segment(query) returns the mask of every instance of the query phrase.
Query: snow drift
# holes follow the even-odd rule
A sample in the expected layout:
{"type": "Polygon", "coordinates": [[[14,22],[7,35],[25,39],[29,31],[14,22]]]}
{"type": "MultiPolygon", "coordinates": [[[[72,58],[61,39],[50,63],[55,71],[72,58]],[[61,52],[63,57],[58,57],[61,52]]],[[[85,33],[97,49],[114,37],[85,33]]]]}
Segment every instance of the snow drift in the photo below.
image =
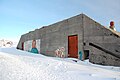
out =
{"type": "Polygon", "coordinates": [[[97,80],[120,80],[120,67],[106,66],[95,65],[91,63],[87,62],[89,61],[83,61],[85,62],[72,58],[61,58],[47,57],[40,54],[35,54],[23,51],[17,50],[14,48],[0,48],[0,80],[67,80],[97,80]],[[76,60],[78,62],[75,62],[76,60]],[[74,59],[75,61],[73,61],[74,59]]]}

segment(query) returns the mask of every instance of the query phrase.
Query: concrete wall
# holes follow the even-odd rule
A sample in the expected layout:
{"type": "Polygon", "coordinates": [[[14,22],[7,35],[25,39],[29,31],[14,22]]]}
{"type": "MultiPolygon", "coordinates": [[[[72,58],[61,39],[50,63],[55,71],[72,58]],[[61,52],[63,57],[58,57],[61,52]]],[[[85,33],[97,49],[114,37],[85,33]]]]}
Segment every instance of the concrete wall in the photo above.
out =
{"type": "Polygon", "coordinates": [[[89,58],[90,62],[91,62],[95,64],[98,64],[112,66],[120,66],[120,59],[109,54],[104,52],[105,51],[102,51],[96,48],[92,47],[91,55],[90,56],[90,60],[89,58]]]}
{"type": "Polygon", "coordinates": [[[82,14],[75,16],[71,18],[64,20],[48,26],[45,26],[39,29],[37,29],[34,31],[32,31],[21,36],[20,40],[18,44],[17,48],[21,49],[22,48],[21,44],[26,41],[36,39],[41,39],[40,49],[41,53],[42,54],[50,56],[55,56],[55,50],[56,50],[60,47],[64,47],[65,49],[65,56],[68,57],[68,36],[74,35],[78,35],[78,54],[80,50],[81,51],[84,53],[84,50],[89,50],[89,56],[90,62],[98,64],[109,65],[120,66],[120,37],[119,33],[118,33],[107,28],[106,28],[100,24],[83,14],[82,14]],[[89,44],[92,43],[98,46],[99,47],[92,46],[89,44]]]}
{"type": "Polygon", "coordinates": [[[84,15],[83,21],[84,29],[84,43],[88,44],[85,47],[84,45],[84,50],[86,49],[90,51],[90,55],[89,58],[90,62],[98,64],[109,65],[116,66],[120,66],[120,36],[116,34],[118,33],[116,32],[111,30],[107,28],[106,28],[93,20],[88,17],[84,15]],[[96,45],[98,47],[88,45],[91,43],[92,43],[96,45]]]}
{"type": "Polygon", "coordinates": [[[45,26],[37,30],[33,31],[30,32],[21,36],[20,43],[19,41],[18,48],[22,49],[21,48],[21,42],[23,42],[34,39],[39,39],[37,38],[41,39],[41,49],[40,49],[42,54],[50,56],[55,56],[55,50],[56,50],[60,47],[64,47],[65,49],[65,55],[67,58],[68,54],[68,36],[74,35],[78,35],[78,42],[79,40],[78,44],[79,42],[78,47],[78,52],[81,51],[83,51],[83,27],[82,14],[80,15],[78,15],[74,17],[67,19],[51,25],[47,26],[45,26]]]}
{"type": "Polygon", "coordinates": [[[68,36],[73,35],[78,35],[79,39],[79,50],[83,50],[82,45],[83,45],[82,40],[83,42],[83,31],[82,20],[82,16],[78,15],[78,16],[73,17],[69,19],[64,20],[54,24],[50,25],[46,27],[44,27],[44,31],[42,33],[41,30],[41,28],[39,32],[41,32],[41,33],[38,33],[42,35],[41,40],[41,53],[47,55],[51,56],[55,56],[55,50],[56,50],[60,47],[64,47],[65,49],[65,55],[67,58],[68,54],[68,36]]]}

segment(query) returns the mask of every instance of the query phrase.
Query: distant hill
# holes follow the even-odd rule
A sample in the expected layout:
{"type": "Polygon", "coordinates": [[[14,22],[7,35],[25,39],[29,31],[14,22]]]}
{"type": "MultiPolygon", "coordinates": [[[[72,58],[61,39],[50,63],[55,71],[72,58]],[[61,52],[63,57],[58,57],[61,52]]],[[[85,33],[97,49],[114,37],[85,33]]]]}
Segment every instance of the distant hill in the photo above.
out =
{"type": "Polygon", "coordinates": [[[12,47],[14,43],[15,42],[9,41],[11,40],[6,40],[2,39],[1,41],[0,39],[0,47],[12,47]]]}

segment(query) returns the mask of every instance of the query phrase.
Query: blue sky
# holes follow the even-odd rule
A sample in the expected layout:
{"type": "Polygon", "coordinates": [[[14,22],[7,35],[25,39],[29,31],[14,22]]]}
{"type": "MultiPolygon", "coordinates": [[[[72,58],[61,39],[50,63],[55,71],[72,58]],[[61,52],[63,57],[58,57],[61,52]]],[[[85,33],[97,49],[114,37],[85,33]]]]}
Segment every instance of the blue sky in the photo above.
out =
{"type": "Polygon", "coordinates": [[[115,23],[116,30],[120,32],[120,0],[0,0],[0,39],[5,38],[3,39],[8,39],[19,40],[19,39],[21,35],[40,27],[49,25],[54,23],[65,19],[79,14],[83,13],[87,15],[96,21],[100,23],[105,26],[109,26],[109,23],[112,19],[115,23]]]}

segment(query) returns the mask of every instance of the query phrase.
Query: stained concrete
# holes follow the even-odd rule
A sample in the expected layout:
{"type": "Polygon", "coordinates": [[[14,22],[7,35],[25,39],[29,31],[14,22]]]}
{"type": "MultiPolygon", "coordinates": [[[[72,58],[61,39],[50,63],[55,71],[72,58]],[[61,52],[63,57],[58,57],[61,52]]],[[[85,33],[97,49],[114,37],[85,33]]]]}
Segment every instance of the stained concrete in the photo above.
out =
{"type": "Polygon", "coordinates": [[[65,57],[68,57],[68,36],[73,35],[77,35],[78,37],[78,54],[81,50],[84,55],[84,50],[89,50],[89,61],[93,63],[105,65],[120,66],[120,58],[116,56],[120,56],[120,33],[112,30],[103,26],[97,22],[90,18],[84,14],[80,14],[80,15],[75,16],[56,23],[51,25],[45,26],[39,29],[37,29],[34,31],[30,31],[30,32],[23,35],[21,37],[17,47],[18,49],[22,49],[22,42],[24,42],[30,40],[37,39],[41,39],[40,49],[42,54],[50,56],[55,56],[55,50],[59,48],[60,47],[64,47],[65,49],[65,57]],[[90,43],[92,43],[97,46],[91,46],[90,43]]]}

